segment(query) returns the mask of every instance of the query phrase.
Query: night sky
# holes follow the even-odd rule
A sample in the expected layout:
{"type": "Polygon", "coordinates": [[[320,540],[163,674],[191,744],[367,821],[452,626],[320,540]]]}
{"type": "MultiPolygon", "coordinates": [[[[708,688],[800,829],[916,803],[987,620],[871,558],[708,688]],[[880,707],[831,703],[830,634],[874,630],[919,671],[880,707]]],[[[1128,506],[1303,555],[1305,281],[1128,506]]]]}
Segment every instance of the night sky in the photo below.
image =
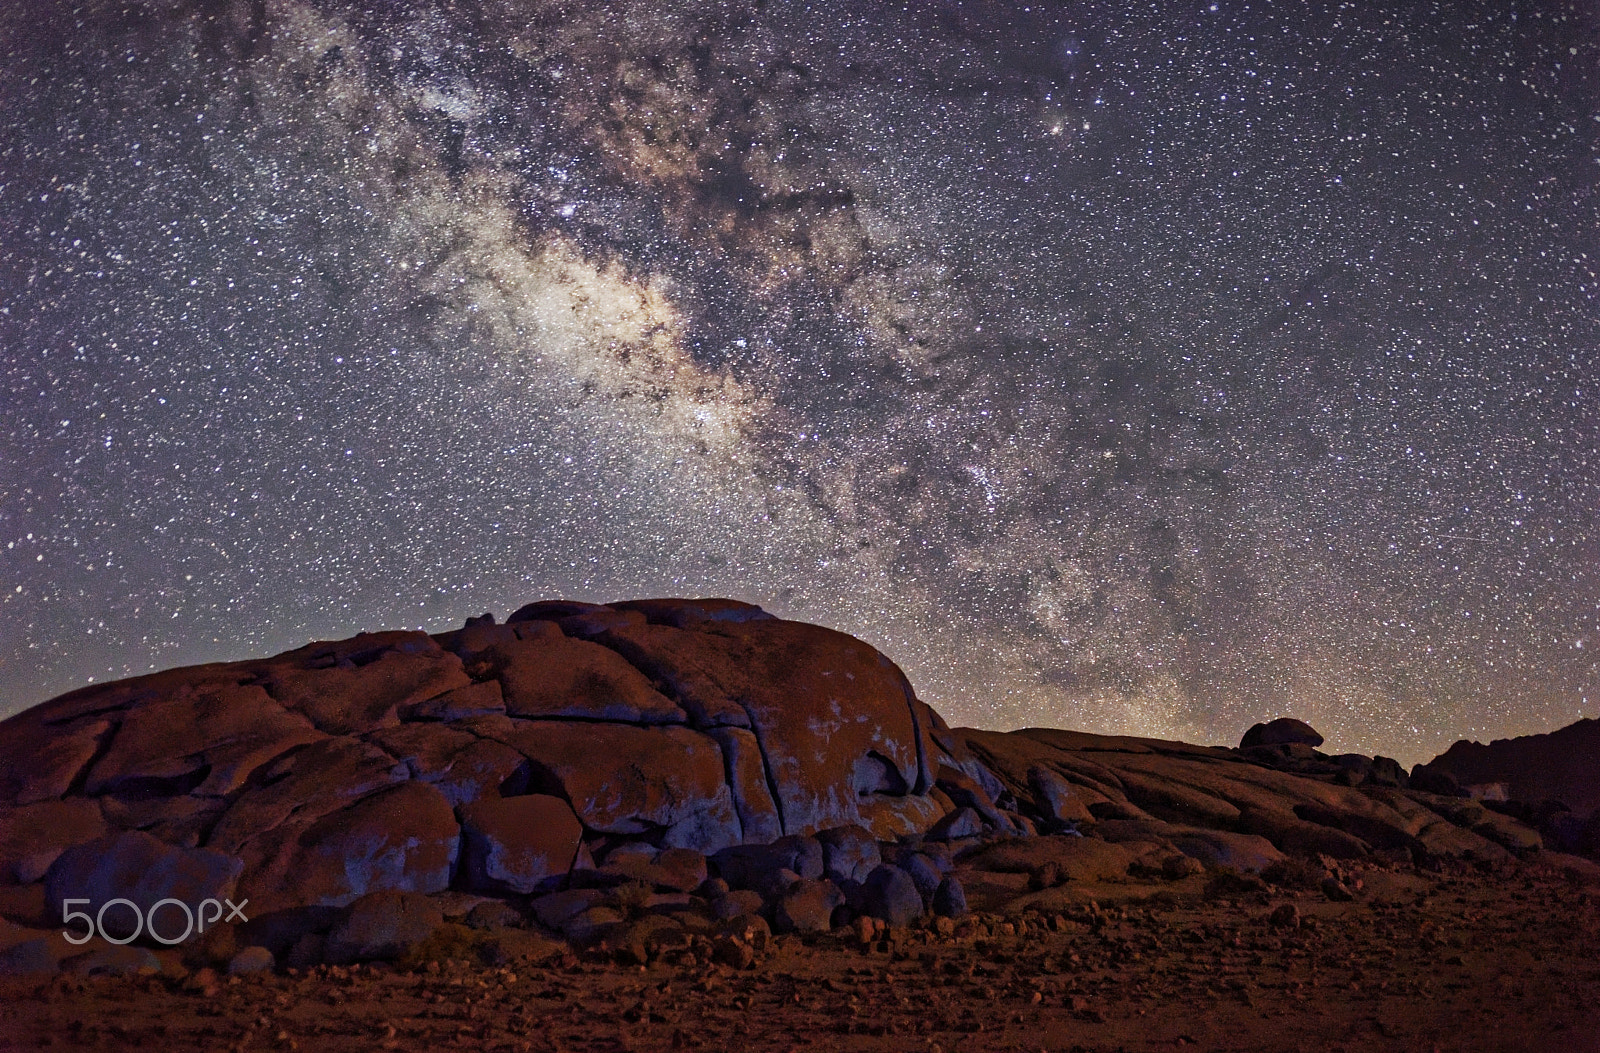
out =
{"type": "Polygon", "coordinates": [[[891,655],[953,724],[1062,726],[1232,744],[1252,722],[1292,713],[1325,733],[1328,748],[1424,760],[1454,741],[1543,731],[1600,712],[1600,16],[1592,2],[1264,3],[703,2],[153,0],[147,3],[4,4],[0,25],[0,713],[94,680],[408,625],[438,631],[542,597],[730,596],[859,635],[891,655]]]}

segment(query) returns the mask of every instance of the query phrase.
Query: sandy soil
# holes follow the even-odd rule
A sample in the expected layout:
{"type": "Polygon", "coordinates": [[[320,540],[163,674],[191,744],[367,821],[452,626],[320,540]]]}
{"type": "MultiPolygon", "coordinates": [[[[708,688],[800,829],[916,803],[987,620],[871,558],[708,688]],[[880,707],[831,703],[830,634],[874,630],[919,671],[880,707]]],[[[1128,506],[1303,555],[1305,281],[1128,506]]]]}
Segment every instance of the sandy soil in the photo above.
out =
{"type": "Polygon", "coordinates": [[[161,975],[6,981],[0,988],[0,1049],[71,1048],[185,1050],[742,1050],[979,1051],[983,1050],[1488,1051],[1600,1052],[1600,891],[1543,868],[1520,867],[1439,875],[1376,867],[1359,871],[1364,888],[1355,902],[1332,902],[1313,890],[1198,894],[1170,887],[1152,899],[1149,886],[1070,887],[1056,910],[974,915],[949,934],[911,930],[865,945],[852,934],[755,939],[755,964],[743,970],[709,962],[705,945],[644,965],[625,965],[598,951],[579,956],[530,935],[505,943],[515,957],[498,966],[449,959],[403,968],[380,965],[234,978],[173,968],[161,975]]]}

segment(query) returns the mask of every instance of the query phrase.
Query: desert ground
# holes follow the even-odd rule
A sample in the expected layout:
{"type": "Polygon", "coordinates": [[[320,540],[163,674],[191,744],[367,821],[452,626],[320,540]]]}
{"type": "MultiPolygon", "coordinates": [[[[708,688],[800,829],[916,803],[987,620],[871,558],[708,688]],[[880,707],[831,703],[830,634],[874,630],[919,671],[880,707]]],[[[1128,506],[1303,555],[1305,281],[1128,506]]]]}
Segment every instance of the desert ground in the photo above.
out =
{"type": "MultiPolygon", "coordinates": [[[[1135,881],[1060,885],[1015,911],[989,911],[903,930],[769,936],[761,926],[723,925],[659,955],[604,944],[579,953],[528,928],[477,933],[453,946],[437,942],[406,961],[233,976],[185,969],[177,952],[163,952],[161,973],[5,981],[0,1027],[5,1049],[364,1050],[645,1051],[649,1050],[1056,1051],[1230,1050],[1235,1051],[1600,1051],[1600,889],[1586,873],[1548,862],[1487,867],[1457,864],[1433,873],[1402,865],[1346,864],[1355,899],[1333,902],[1318,888],[1273,886],[1221,869],[1158,885],[1135,881]]],[[[996,895],[975,880],[974,899],[996,895]]]]}

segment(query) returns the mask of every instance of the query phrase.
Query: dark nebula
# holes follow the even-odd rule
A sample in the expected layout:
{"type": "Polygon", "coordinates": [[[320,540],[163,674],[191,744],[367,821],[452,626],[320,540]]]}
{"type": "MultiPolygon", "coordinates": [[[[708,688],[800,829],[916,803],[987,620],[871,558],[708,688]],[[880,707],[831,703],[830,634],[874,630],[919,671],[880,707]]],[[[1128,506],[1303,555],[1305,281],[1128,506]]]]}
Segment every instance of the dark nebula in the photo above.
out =
{"type": "Polygon", "coordinates": [[[1253,722],[1290,712],[1318,727],[1334,749],[1425,759],[1455,740],[1542,731],[1596,712],[1600,642],[1600,15],[1587,3],[834,3],[507,0],[354,5],[336,0],[7,4],[0,16],[0,698],[7,713],[87,680],[276,650],[366,627],[444,627],[541,597],[730,596],[860,635],[894,657],[951,721],[996,728],[1046,724],[1230,743],[1253,722]]]}

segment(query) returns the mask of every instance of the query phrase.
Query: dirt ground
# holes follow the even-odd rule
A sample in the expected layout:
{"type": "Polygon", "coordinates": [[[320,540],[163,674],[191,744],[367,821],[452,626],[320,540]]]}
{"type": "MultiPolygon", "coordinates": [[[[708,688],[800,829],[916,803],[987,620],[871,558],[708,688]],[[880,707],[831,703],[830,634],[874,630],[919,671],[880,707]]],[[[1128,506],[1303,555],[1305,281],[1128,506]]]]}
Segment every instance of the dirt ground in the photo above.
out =
{"type": "Polygon", "coordinates": [[[1333,902],[1312,889],[1193,893],[1170,888],[1150,899],[1150,886],[1072,886],[1057,905],[1016,915],[986,913],[964,920],[953,933],[912,929],[866,945],[847,933],[754,940],[755,962],[743,970],[711,962],[691,948],[647,965],[624,965],[600,952],[577,955],[530,936],[522,955],[497,966],[447,959],[404,969],[383,965],[231,978],[173,968],[159,975],[0,982],[0,1048],[203,1050],[561,1050],[1126,1051],[1190,1049],[1244,1051],[1536,1051],[1600,1053],[1600,891],[1538,866],[1437,875],[1375,866],[1361,872],[1363,888],[1354,902],[1333,902]]]}

